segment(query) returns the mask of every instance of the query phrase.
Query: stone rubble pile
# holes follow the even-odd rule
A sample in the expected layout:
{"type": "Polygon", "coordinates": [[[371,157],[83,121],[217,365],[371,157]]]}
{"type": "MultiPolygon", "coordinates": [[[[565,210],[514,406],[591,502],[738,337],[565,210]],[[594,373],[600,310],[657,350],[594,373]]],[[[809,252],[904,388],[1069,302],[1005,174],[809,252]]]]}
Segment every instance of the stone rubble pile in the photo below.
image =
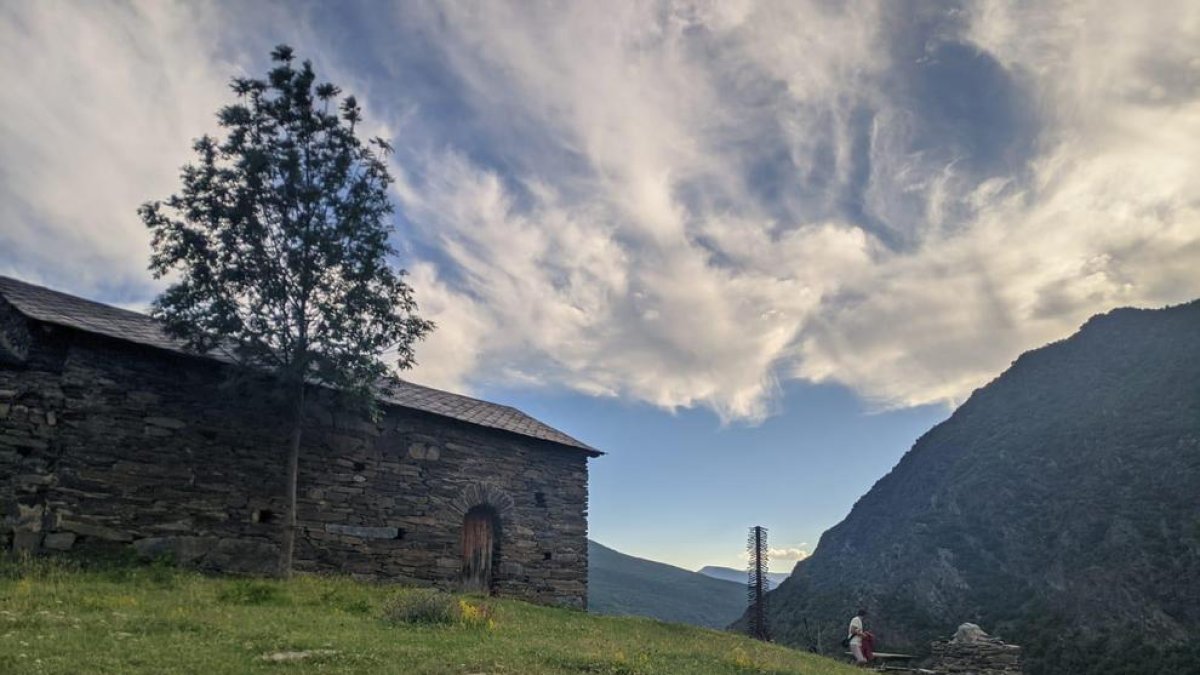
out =
{"type": "Polygon", "coordinates": [[[946,675],[1018,675],[1022,673],[1021,664],[1021,647],[1008,644],[997,638],[990,636],[975,624],[963,623],[950,640],[933,642],[931,646],[932,655],[931,665],[934,672],[946,675]]]}

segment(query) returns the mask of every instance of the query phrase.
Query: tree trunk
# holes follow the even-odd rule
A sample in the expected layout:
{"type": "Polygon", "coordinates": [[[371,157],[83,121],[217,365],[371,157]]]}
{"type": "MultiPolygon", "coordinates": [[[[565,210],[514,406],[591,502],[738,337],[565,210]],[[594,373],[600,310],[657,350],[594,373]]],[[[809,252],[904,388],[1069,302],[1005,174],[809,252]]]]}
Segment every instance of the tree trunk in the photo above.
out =
{"type": "Polygon", "coordinates": [[[297,529],[297,503],[299,455],[302,433],[303,412],[305,399],[305,389],[303,380],[301,380],[295,394],[294,407],[289,445],[288,462],[287,489],[288,503],[279,562],[279,575],[284,578],[290,578],[292,574],[294,548],[297,529]]]}

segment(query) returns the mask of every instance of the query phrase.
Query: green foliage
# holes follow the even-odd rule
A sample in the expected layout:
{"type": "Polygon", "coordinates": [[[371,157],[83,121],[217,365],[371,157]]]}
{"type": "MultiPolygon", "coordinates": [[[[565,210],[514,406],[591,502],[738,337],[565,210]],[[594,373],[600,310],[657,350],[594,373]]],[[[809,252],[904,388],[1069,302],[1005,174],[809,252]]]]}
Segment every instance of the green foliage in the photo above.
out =
{"type": "Polygon", "coordinates": [[[174,279],[151,309],[170,333],[201,353],[216,352],[254,371],[274,374],[292,401],[292,431],[287,465],[289,506],[281,549],[280,572],[290,574],[294,544],[298,461],[306,383],[323,383],[374,413],[374,392],[388,372],[381,354],[392,351],[399,370],[414,365],[413,345],[434,327],[418,316],[412,290],[388,260],[397,253],[390,244],[392,204],[386,190],[392,181],[385,160],[391,146],[379,137],[362,144],[355,132],[363,113],[352,95],[341,99],[338,87],[317,81],[310,61],[295,67],[292,49],[280,45],[271,54],[274,64],[266,79],[234,78],[231,87],[238,101],[221,109],[217,117],[224,137],[203,136],[194,143],[197,161],[182,168],[182,189],[164,202],[146,202],[138,212],[152,234],[151,269],[156,276],[174,279]]]}
{"type": "Polygon", "coordinates": [[[232,580],[218,593],[218,600],[225,603],[244,605],[287,605],[289,599],[284,593],[279,584],[255,580],[232,580]]]}
{"type": "Polygon", "coordinates": [[[643,619],[592,616],[582,612],[536,606],[510,600],[441,595],[459,608],[460,622],[436,624],[386,621],[382,618],[396,597],[426,592],[333,577],[299,576],[283,582],[209,577],[177,569],[175,586],[167,589],[148,580],[154,566],[131,566],[127,581],[114,582],[108,574],[59,559],[0,559],[0,673],[160,675],[274,673],[404,673],[414,675],[478,673],[653,675],[742,675],[770,673],[793,675],[848,675],[860,671],[829,660],[731,634],[643,619]],[[241,602],[247,597],[263,600],[263,585],[276,589],[282,601],[241,602]],[[270,661],[268,656],[290,653],[308,654],[287,664],[270,661]]]}
{"type": "Polygon", "coordinates": [[[331,588],[320,596],[319,605],[330,607],[347,613],[363,615],[373,612],[373,606],[369,598],[354,594],[346,594],[342,588],[331,588]]]}
{"type": "Polygon", "coordinates": [[[80,561],[63,556],[37,556],[24,551],[0,551],[0,580],[39,579],[49,579],[59,576],[81,571],[82,566],[80,561]]]}
{"type": "Polygon", "coordinates": [[[24,551],[14,552],[0,551],[0,579],[28,579],[51,580],[70,577],[80,573],[88,573],[114,584],[147,583],[166,588],[175,584],[179,576],[186,573],[174,567],[168,559],[157,559],[148,563],[140,562],[132,548],[125,548],[106,553],[90,553],[86,556],[76,556],[69,554],[45,555],[34,555],[24,551]]]}
{"type": "Polygon", "coordinates": [[[1045,673],[1102,673],[1106,675],[1144,675],[1148,673],[1200,673],[1200,647],[1190,643],[1167,643],[1148,639],[1137,632],[1116,633],[1109,631],[1088,635],[1076,630],[1068,629],[1056,634],[1029,634],[1024,648],[1035,656],[1037,668],[1045,673]]]}
{"type": "Polygon", "coordinates": [[[240,362],[276,373],[291,381],[319,381],[365,396],[387,370],[378,355],[392,349],[400,369],[413,365],[413,344],[433,327],[417,316],[412,290],[389,262],[392,206],[386,190],[392,180],[384,160],[391,147],[379,137],[362,144],[355,133],[363,113],[352,95],[341,99],[337,86],[317,82],[310,61],[296,66],[291,48],[280,46],[271,54],[275,64],[266,79],[234,78],[231,87],[238,100],[217,114],[223,137],[202,136],[193,144],[198,160],[182,169],[182,189],[164,202],[146,202],[138,212],[153,235],[151,268],[157,277],[172,276],[173,282],[154,304],[153,312],[172,333],[203,353],[218,350],[240,362]]]}
{"type": "Polygon", "coordinates": [[[468,627],[494,627],[492,606],[486,602],[457,597],[444,592],[428,589],[410,589],[393,594],[385,604],[383,615],[388,622],[396,624],[437,625],[456,625],[468,627]]]}
{"type": "Polygon", "coordinates": [[[460,616],[457,600],[449,594],[433,590],[417,590],[398,593],[390,598],[384,610],[385,619],[394,623],[427,624],[433,625],[458,623],[460,616]]]}

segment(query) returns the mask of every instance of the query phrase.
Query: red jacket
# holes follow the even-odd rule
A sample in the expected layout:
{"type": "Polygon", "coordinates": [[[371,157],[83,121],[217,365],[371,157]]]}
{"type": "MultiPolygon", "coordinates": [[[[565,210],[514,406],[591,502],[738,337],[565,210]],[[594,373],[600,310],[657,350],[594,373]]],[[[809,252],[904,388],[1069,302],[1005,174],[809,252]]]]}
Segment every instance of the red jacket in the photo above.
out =
{"type": "Polygon", "coordinates": [[[864,631],[862,635],[861,650],[864,658],[869,661],[873,659],[874,653],[874,635],[870,632],[864,631]]]}

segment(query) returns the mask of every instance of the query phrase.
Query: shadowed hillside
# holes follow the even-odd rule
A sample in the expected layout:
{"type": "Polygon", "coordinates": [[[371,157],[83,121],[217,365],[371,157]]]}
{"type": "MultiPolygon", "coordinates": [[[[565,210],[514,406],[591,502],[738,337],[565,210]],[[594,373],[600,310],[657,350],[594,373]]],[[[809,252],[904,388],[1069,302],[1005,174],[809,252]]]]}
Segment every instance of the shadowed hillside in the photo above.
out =
{"type": "Polygon", "coordinates": [[[598,614],[642,616],[709,627],[723,628],[739,617],[747,605],[745,585],[712,578],[680,568],[626,555],[589,540],[589,611],[598,614]]]}
{"type": "MultiPolygon", "coordinates": [[[[748,580],[748,575],[747,571],[728,567],[714,566],[704,566],[697,573],[710,577],[735,582],[741,584],[746,584],[748,580]]],[[[790,572],[768,572],[767,578],[769,589],[774,589],[785,579],[789,576],[790,572]]],[[[784,565],[781,562],[779,566],[784,565]]]]}
{"type": "MultiPolygon", "coordinates": [[[[1093,318],[1073,337],[1023,355],[1005,373],[970,397],[949,419],[925,434],[892,470],[858,501],[846,519],[824,534],[817,549],[770,597],[776,637],[785,643],[808,646],[820,625],[825,636],[840,634],[857,604],[872,610],[871,624],[886,649],[924,649],[932,637],[948,635],[959,622],[970,621],[1025,647],[1030,674],[1200,672],[1200,654],[1193,639],[1200,622],[1200,301],[1162,310],[1121,309],[1093,318]]],[[[836,648],[828,638],[821,646],[828,653],[836,648]]]]}

